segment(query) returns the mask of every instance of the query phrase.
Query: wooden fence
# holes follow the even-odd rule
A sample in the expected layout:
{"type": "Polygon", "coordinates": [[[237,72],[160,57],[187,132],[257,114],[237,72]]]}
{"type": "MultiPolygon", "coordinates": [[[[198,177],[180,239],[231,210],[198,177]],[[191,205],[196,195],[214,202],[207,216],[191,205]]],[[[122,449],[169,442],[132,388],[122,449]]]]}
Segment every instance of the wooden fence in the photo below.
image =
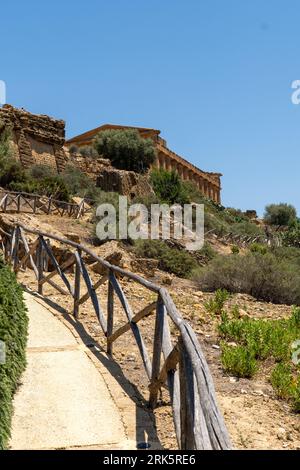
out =
{"type": "Polygon", "coordinates": [[[240,247],[247,247],[254,243],[264,244],[277,247],[282,246],[282,238],[280,232],[273,232],[268,235],[267,234],[263,235],[245,235],[235,234],[231,232],[221,235],[213,229],[205,232],[205,237],[214,235],[217,236],[218,240],[226,244],[228,243],[235,244],[240,247]]]}
{"type": "Polygon", "coordinates": [[[44,284],[48,283],[62,294],[71,296],[73,304],[73,315],[77,319],[80,312],[80,306],[90,299],[106,341],[108,354],[112,355],[114,342],[130,330],[136,342],[149,384],[149,406],[156,408],[159,391],[164,386],[169,390],[175,428],[179,449],[229,449],[231,445],[228,433],[216,401],[214,386],[208,366],[195,333],[189,323],[182,318],[167,290],[135,274],[128,272],[101,259],[86,247],[50,234],[30,229],[21,225],[16,225],[11,234],[0,229],[0,247],[6,262],[11,263],[15,272],[23,271],[31,266],[37,279],[37,290],[42,296],[44,284]],[[143,308],[137,313],[133,312],[119,280],[121,277],[131,280],[156,294],[156,300],[143,308]],[[149,355],[138,324],[140,320],[152,314],[156,316],[153,342],[152,357],[149,355]],[[125,314],[126,324],[116,329],[114,327],[114,303],[115,295],[119,300],[125,314]],[[94,283],[89,273],[89,265],[84,261],[86,257],[101,264],[105,273],[94,283]],[[59,242],[68,255],[64,262],[58,262],[52,249],[53,243],[59,242]],[[97,293],[100,288],[107,292],[107,302],[105,312],[101,308],[97,293]],[[58,275],[64,283],[63,288],[52,280],[58,275]],[[72,280],[68,279],[68,272],[72,266],[75,274],[72,280]],[[52,267],[50,273],[47,267],[50,262],[52,267]],[[81,292],[84,284],[86,293],[81,292]],[[174,326],[170,330],[170,321],[174,326]]]}
{"type": "Polygon", "coordinates": [[[56,200],[50,197],[21,192],[13,192],[1,190],[0,193],[0,211],[5,213],[8,212],[15,212],[19,213],[21,212],[37,214],[54,214],[62,217],[66,216],[78,219],[88,212],[91,212],[91,208],[87,206],[84,199],[80,204],[70,203],[56,200]]]}

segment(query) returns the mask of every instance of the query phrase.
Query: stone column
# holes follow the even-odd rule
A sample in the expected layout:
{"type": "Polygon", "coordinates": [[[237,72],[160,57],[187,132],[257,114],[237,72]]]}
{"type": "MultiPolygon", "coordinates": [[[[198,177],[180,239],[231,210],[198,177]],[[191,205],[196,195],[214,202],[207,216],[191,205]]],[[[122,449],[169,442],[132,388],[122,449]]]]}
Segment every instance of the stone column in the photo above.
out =
{"type": "Polygon", "coordinates": [[[170,158],[168,157],[166,157],[166,169],[169,171],[173,170],[172,169],[172,162],[170,158]]]}

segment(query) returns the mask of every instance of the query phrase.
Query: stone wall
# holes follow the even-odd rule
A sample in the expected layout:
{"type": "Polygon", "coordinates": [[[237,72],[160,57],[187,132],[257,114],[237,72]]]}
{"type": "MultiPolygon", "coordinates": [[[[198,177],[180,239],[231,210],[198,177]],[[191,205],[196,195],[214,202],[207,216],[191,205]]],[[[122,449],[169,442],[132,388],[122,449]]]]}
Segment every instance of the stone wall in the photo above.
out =
{"type": "Polygon", "coordinates": [[[63,147],[65,142],[65,122],[62,120],[57,120],[45,115],[38,115],[32,114],[22,109],[17,109],[10,105],[4,105],[0,110],[0,121],[11,128],[12,132],[13,145],[16,158],[20,160],[23,166],[27,168],[35,164],[45,164],[54,168],[59,172],[63,170],[67,161],[67,157],[63,147]]]}

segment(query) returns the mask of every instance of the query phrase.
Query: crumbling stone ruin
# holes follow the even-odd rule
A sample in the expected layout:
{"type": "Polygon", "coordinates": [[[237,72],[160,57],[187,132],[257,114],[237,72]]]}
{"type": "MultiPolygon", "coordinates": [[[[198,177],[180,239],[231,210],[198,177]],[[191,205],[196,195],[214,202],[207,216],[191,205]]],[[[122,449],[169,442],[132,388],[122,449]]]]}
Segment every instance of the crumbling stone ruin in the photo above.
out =
{"type": "Polygon", "coordinates": [[[55,168],[57,172],[61,172],[65,168],[67,157],[63,147],[65,142],[65,122],[62,120],[57,120],[45,115],[39,115],[31,114],[23,109],[19,109],[7,104],[0,108],[0,123],[10,127],[12,134],[12,142],[14,151],[16,158],[20,160],[23,166],[27,168],[35,164],[43,164],[55,168]]]}
{"type": "Polygon", "coordinates": [[[153,193],[153,190],[148,180],[147,176],[138,174],[132,171],[121,170],[111,167],[104,168],[99,172],[96,182],[96,186],[100,188],[105,191],[113,191],[123,195],[127,195],[131,198],[138,196],[144,196],[153,193]]]}

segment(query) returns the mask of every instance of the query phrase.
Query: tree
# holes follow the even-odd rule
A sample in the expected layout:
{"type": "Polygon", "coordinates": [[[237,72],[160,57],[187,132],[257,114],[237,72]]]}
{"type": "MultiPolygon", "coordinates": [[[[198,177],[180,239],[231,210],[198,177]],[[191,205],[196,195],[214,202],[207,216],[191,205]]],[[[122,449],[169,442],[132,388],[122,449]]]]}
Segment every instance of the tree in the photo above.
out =
{"type": "Polygon", "coordinates": [[[154,161],[156,156],[156,150],[152,139],[146,139],[142,138],[137,130],[133,129],[126,129],[122,130],[108,130],[102,131],[95,137],[94,146],[97,152],[105,158],[107,158],[111,161],[112,165],[119,169],[130,170],[139,173],[145,173],[154,161]]]}
{"type": "Polygon", "coordinates": [[[271,225],[284,226],[288,226],[294,223],[297,217],[296,209],[291,205],[284,203],[278,204],[271,204],[266,206],[265,210],[264,219],[267,224],[271,225]]]}
{"type": "Polygon", "coordinates": [[[166,203],[171,204],[177,203],[182,204],[188,203],[189,201],[188,195],[182,182],[177,172],[173,170],[169,172],[169,171],[162,169],[156,169],[151,172],[150,180],[153,187],[155,193],[159,198],[162,202],[166,203]]]}

